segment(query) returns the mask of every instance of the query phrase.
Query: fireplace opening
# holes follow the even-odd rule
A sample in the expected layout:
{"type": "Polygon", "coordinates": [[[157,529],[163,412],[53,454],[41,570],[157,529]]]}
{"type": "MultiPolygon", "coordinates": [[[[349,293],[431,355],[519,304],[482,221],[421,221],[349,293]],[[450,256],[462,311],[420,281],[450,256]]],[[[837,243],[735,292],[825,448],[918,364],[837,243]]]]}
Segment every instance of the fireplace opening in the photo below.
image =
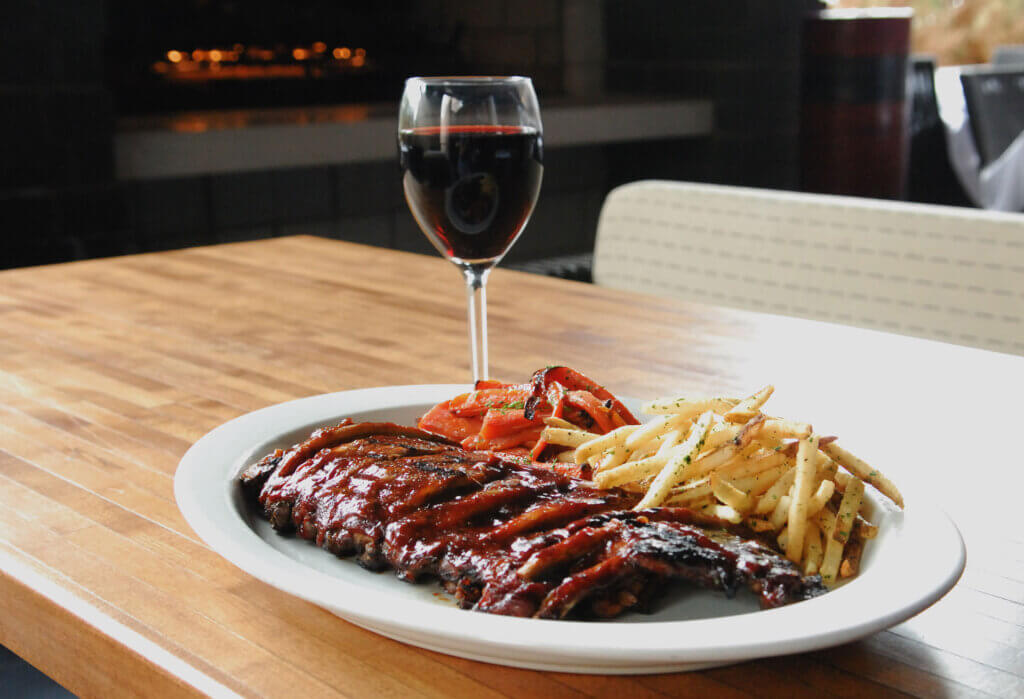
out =
{"type": "Polygon", "coordinates": [[[458,49],[462,25],[417,22],[414,1],[341,3],[318,0],[162,0],[140,4],[131,0],[113,0],[109,11],[105,53],[107,78],[118,115],[136,115],[200,109],[251,108],[349,103],[394,100],[405,77],[414,73],[447,74],[465,72],[468,65],[458,49]]]}

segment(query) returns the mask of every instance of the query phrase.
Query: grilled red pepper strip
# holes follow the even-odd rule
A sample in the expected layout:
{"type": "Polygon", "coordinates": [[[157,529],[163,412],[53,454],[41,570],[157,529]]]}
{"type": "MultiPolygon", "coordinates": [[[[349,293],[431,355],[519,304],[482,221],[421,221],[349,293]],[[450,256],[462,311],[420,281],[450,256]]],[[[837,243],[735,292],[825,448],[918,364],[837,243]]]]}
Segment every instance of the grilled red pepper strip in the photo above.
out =
{"type": "Polygon", "coordinates": [[[530,453],[530,459],[535,462],[538,462],[544,450],[548,445],[547,441],[540,436],[530,453]]]}
{"type": "Polygon", "coordinates": [[[543,428],[543,425],[534,425],[518,431],[504,436],[497,437],[487,441],[488,449],[500,450],[513,448],[522,445],[533,443],[538,439],[543,428]]]}
{"type": "Polygon", "coordinates": [[[565,401],[569,404],[581,409],[593,418],[602,435],[616,428],[611,416],[611,409],[607,408],[600,400],[591,393],[586,391],[570,391],[566,394],[565,401]]]}
{"type": "Polygon", "coordinates": [[[418,420],[417,426],[421,429],[459,441],[476,434],[480,431],[482,424],[482,417],[461,417],[454,414],[449,408],[446,401],[435,406],[418,420]]]}
{"type": "Polygon", "coordinates": [[[461,441],[462,447],[471,450],[508,450],[531,445],[538,439],[544,425],[532,425],[501,435],[496,435],[490,438],[484,438],[479,434],[472,435],[461,441]]]}
{"type": "Polygon", "coordinates": [[[537,426],[536,421],[527,419],[523,410],[495,410],[491,409],[485,414],[479,434],[482,439],[489,440],[531,427],[537,426]]]}
{"type": "Polygon", "coordinates": [[[448,402],[449,409],[456,415],[463,417],[470,417],[482,415],[492,408],[523,409],[532,389],[527,385],[517,384],[509,384],[501,387],[488,388],[457,396],[448,402]]]}
{"type": "Polygon", "coordinates": [[[579,372],[564,366],[554,366],[535,372],[531,381],[533,389],[527,404],[528,416],[529,414],[529,403],[544,395],[546,388],[553,382],[557,382],[572,390],[578,390],[587,391],[603,401],[612,401],[612,407],[624,420],[628,424],[639,424],[639,422],[625,406],[612,394],[604,388],[579,372]]]}

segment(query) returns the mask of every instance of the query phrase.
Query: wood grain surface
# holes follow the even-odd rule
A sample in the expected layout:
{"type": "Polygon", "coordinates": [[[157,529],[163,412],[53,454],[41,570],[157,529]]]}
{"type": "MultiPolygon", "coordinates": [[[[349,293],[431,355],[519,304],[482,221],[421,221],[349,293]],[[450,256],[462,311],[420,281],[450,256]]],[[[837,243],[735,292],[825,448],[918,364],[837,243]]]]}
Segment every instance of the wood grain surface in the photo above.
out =
{"type": "Polygon", "coordinates": [[[960,526],[968,546],[968,569],[955,590],[926,612],[887,631],[836,648],[689,673],[625,677],[533,672],[448,657],[380,637],[249,577],[200,543],[173,502],[172,481],[179,459],[194,441],[224,421],[269,404],[325,392],[393,384],[466,382],[469,375],[462,280],[444,260],[306,237],[297,237],[1,272],[0,284],[0,642],[81,696],[236,694],[247,696],[612,696],[651,697],[702,693],[706,696],[1024,696],[1024,540],[1018,526],[1024,467],[1019,437],[1024,404],[1024,358],[851,328],[676,302],[497,269],[490,282],[491,374],[518,381],[552,362],[575,365],[622,395],[649,397],[681,390],[732,394],[775,383],[774,410],[811,421],[890,474],[909,499],[926,498],[946,509],[960,526]]]}

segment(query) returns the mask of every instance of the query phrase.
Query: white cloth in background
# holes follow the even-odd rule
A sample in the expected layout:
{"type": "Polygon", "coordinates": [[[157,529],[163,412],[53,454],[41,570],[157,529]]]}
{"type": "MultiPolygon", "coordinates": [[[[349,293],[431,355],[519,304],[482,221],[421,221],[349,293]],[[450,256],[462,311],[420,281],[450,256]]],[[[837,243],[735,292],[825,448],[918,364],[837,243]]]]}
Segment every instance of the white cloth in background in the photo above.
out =
{"type": "Polygon", "coordinates": [[[1024,211],[1024,133],[1020,134],[1003,153],[999,158],[983,167],[971,130],[970,121],[960,77],[960,70],[956,67],[944,67],[937,70],[935,76],[935,88],[940,117],[945,126],[947,145],[951,164],[967,194],[976,205],[985,209],[1015,212],[1024,211]]]}

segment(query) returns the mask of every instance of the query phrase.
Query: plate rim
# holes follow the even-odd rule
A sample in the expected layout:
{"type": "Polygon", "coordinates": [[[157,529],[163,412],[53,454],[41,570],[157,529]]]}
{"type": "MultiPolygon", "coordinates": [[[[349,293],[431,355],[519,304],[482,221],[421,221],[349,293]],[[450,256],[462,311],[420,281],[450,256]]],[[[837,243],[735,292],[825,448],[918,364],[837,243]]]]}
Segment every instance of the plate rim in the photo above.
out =
{"type": "Polygon", "coordinates": [[[934,576],[927,588],[914,593],[903,586],[882,585],[878,575],[865,574],[819,598],[780,608],[724,617],[679,621],[653,621],[634,624],[594,621],[539,620],[499,616],[434,605],[382,590],[360,587],[300,563],[264,543],[231,503],[233,479],[258,446],[307,425],[327,422],[342,414],[429,404],[472,388],[466,384],[410,384],[366,388],[314,395],[261,408],[223,423],[196,441],[180,460],[174,479],[175,499],[186,521],[212,550],[245,572],[278,589],[311,602],[351,622],[397,640],[444,653],[518,667],[603,674],[665,672],[818,649],[851,641],[908,619],[943,597],[961,577],[967,557],[963,539],[953,520],[936,506],[907,497],[908,508],[900,518],[897,544],[913,543],[922,529],[942,544],[947,560],[916,561],[908,572],[916,580],[934,576]],[[857,602],[885,592],[882,611],[866,616],[851,613],[857,602]],[[824,612],[834,624],[815,633],[805,633],[824,612]],[[258,432],[271,424],[276,433],[258,432]]]}

